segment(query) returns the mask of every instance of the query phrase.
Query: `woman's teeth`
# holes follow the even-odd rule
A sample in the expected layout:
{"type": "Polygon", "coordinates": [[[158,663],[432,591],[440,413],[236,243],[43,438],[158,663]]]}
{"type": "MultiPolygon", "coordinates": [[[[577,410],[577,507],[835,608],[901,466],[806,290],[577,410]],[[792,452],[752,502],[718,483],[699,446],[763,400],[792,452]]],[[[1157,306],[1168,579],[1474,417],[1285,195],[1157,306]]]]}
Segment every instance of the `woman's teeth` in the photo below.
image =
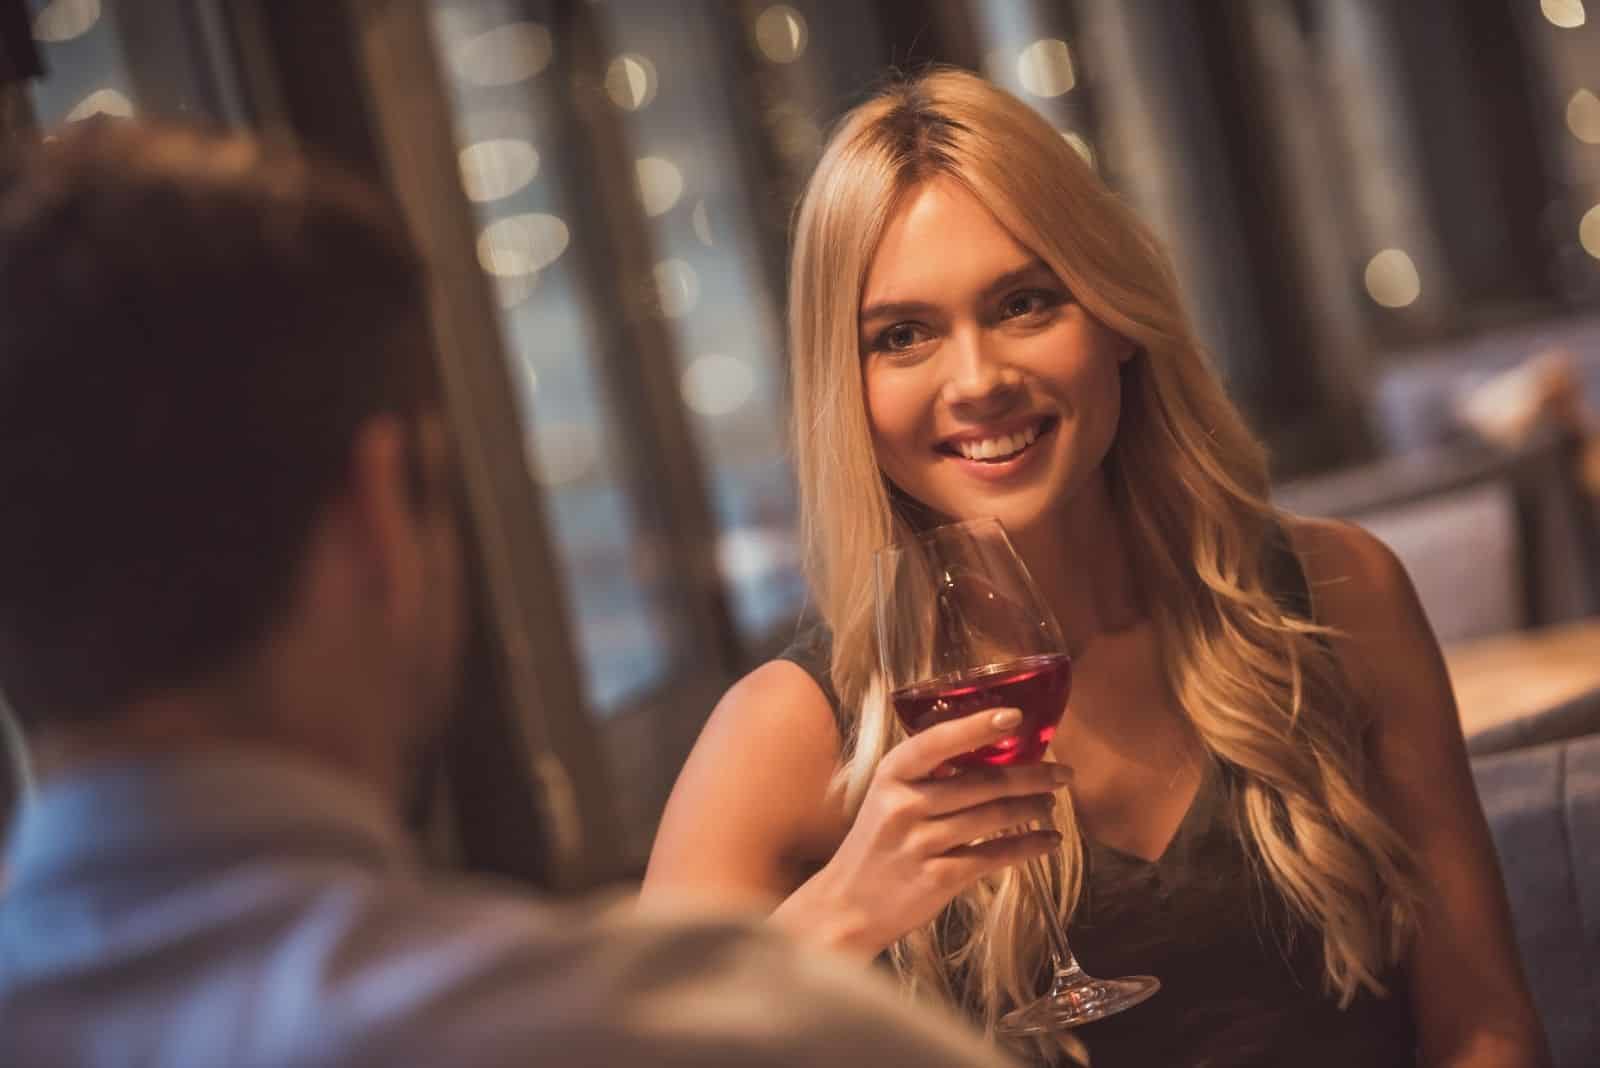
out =
{"type": "Polygon", "coordinates": [[[967,459],[992,461],[1008,458],[1029,446],[1038,438],[1042,424],[1035,424],[1024,430],[1013,434],[978,440],[964,440],[953,443],[954,450],[967,459]]]}

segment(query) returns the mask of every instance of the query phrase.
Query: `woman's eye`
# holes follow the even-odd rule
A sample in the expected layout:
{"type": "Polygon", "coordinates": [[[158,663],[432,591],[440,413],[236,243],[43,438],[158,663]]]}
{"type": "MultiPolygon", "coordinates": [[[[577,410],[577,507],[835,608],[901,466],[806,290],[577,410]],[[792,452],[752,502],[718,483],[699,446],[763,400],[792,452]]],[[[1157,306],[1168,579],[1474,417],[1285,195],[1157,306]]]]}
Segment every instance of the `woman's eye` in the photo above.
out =
{"type": "Polygon", "coordinates": [[[1002,316],[1008,319],[1020,318],[1039,314],[1061,303],[1059,295],[1045,290],[1029,290],[1016,293],[1006,298],[1002,305],[1002,316]]]}
{"type": "Polygon", "coordinates": [[[913,347],[921,340],[921,329],[911,323],[902,323],[890,327],[880,333],[874,347],[879,350],[893,352],[904,351],[913,347]]]}

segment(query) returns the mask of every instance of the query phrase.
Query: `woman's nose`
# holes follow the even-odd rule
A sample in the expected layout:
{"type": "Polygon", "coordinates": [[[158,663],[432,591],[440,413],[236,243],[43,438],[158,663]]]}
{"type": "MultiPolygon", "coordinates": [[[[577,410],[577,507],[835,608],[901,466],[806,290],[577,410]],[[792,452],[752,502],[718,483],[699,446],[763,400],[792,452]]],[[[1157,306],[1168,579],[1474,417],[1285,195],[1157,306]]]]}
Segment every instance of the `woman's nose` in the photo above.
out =
{"type": "Polygon", "coordinates": [[[981,330],[967,330],[954,334],[946,348],[948,355],[946,377],[943,388],[944,399],[953,407],[981,409],[980,414],[988,414],[989,410],[1009,406],[1018,391],[1018,376],[1007,364],[981,330]]]}

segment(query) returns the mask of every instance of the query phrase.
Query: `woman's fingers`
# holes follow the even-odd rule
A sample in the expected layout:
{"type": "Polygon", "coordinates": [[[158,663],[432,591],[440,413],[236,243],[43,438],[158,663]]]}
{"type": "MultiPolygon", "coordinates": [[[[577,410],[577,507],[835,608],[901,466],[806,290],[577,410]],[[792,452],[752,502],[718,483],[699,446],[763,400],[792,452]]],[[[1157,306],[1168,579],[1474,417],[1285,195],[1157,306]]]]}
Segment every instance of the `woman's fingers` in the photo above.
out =
{"type": "Polygon", "coordinates": [[[917,792],[923,810],[929,815],[945,815],[1001,798],[1053,793],[1072,782],[1071,771],[1055,762],[1007,767],[985,767],[965,769],[958,775],[925,781],[911,786],[917,792]]]}
{"type": "Polygon", "coordinates": [[[1038,820],[1048,821],[1054,808],[1054,798],[1048,794],[1034,794],[1025,796],[1000,798],[928,821],[918,833],[921,847],[930,855],[942,854],[1038,820]]]}
{"type": "Polygon", "coordinates": [[[880,772],[904,782],[912,782],[928,778],[949,761],[1010,736],[1022,722],[1022,712],[1015,708],[997,708],[983,711],[935,725],[905,740],[891,750],[880,764],[880,772]]]}
{"type": "Polygon", "coordinates": [[[1070,772],[1060,764],[1044,763],[1003,767],[961,766],[957,775],[939,776],[957,758],[1014,735],[1023,722],[1019,710],[1000,707],[939,724],[899,743],[880,763],[848,835],[824,869],[839,900],[853,900],[885,943],[930,920],[955,896],[983,876],[1058,848],[1062,838],[1054,829],[1019,830],[1051,817],[1055,792],[1071,781],[1070,772]]]}
{"type": "Polygon", "coordinates": [[[982,877],[1056,850],[1061,842],[1061,833],[1051,828],[1009,835],[955,848],[929,862],[929,872],[944,885],[952,897],[982,877]]]}

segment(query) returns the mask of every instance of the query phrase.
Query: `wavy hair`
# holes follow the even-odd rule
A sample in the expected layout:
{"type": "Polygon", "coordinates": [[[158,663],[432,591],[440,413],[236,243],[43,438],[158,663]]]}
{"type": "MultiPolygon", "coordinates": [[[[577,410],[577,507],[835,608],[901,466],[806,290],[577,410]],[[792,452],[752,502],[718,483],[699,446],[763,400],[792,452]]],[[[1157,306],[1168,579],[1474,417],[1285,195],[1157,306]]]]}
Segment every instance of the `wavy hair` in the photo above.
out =
{"type": "MultiPolygon", "coordinates": [[[[1268,549],[1283,520],[1268,502],[1266,456],[1225,394],[1183,313],[1172,268],[1154,237],[1055,130],[1019,100],[970,73],[938,69],[882,92],[847,115],[831,138],[796,212],[789,297],[794,427],[807,570],[819,612],[833,632],[832,679],[851,723],[836,784],[853,813],[879,760],[904,734],[887,704],[874,653],[871,554],[921,523],[916,505],[888,483],[875,462],[863,388],[857,324],[862,287],[883,231],[909,189],[936,175],[959,181],[1024,245],[1045,261],[1090,314],[1136,346],[1124,374],[1119,428],[1104,464],[1108,485],[1161,652],[1166,682],[1207,753],[1223,770],[1248,851],[1295,915],[1321,935],[1327,990],[1345,1004],[1363,987],[1381,993],[1384,970],[1402,953],[1415,923],[1415,874],[1405,843],[1367,797],[1363,717],[1323,627],[1288,610],[1273,596],[1268,549]]],[[[937,991],[965,1008],[990,1029],[1009,1006],[1031,999],[1046,954],[1043,924],[1014,871],[986,881],[954,901],[934,923],[901,939],[892,954],[913,989],[937,991]]],[[[1081,885],[1081,843],[1067,808],[1061,853],[1051,859],[1060,913],[1070,916],[1081,885]]]]}

